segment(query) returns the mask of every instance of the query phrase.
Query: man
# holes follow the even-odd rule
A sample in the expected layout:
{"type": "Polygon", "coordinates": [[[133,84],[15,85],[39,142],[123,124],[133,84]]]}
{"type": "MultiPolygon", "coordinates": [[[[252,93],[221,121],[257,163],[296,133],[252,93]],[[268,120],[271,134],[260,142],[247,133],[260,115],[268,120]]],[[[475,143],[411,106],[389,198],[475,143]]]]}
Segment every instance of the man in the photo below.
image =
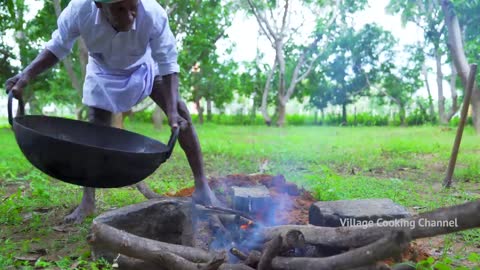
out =
{"type": "MultiPolygon", "coordinates": [[[[169,123],[172,128],[182,127],[178,141],[185,152],[194,176],[195,186],[194,200],[198,203],[209,205],[216,204],[216,200],[207,183],[203,167],[203,160],[198,139],[185,103],[178,98],[178,69],[175,39],[169,27],[166,11],[154,0],[72,0],[64,10],[58,19],[58,27],[42,52],[21,73],[6,81],[7,92],[12,90],[16,98],[20,98],[24,87],[39,74],[52,67],[71,52],[75,39],[81,36],[84,40],[89,52],[89,57],[83,91],[83,103],[89,107],[88,120],[96,124],[111,125],[112,113],[125,112],[145,98],[149,96],[162,108],[168,117],[169,123]]],[[[66,217],[65,221],[78,223],[95,211],[95,188],[84,187],[82,202],[71,214],[66,217]]],[[[145,191],[145,185],[137,185],[141,191],[145,191]]]]}

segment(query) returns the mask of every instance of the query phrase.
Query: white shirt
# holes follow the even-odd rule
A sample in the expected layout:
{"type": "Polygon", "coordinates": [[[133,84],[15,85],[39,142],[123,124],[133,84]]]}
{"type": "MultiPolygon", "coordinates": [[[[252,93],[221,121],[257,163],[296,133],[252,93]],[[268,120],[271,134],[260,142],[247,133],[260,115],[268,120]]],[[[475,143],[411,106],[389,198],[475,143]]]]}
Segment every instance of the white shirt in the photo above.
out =
{"type": "Polygon", "coordinates": [[[150,95],[152,89],[154,77],[158,75],[165,75],[179,72],[177,61],[176,41],[169,27],[166,11],[154,0],[139,0],[137,16],[131,30],[127,32],[118,32],[112,27],[92,0],[72,0],[62,12],[57,22],[58,27],[52,35],[52,39],[46,44],[46,48],[60,59],[64,58],[72,49],[75,40],[80,36],[84,39],[89,52],[89,57],[83,91],[83,103],[88,106],[96,107],[117,113],[127,111],[146,97],[150,95]]]}

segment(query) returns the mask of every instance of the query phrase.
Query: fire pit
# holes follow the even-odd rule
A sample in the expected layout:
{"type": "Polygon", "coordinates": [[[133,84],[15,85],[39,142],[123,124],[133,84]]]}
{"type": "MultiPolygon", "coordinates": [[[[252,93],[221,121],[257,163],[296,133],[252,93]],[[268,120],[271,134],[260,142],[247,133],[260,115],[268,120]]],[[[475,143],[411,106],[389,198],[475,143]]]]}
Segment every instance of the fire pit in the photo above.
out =
{"type": "MultiPolygon", "coordinates": [[[[178,270],[209,269],[213,270],[260,269],[351,269],[359,267],[370,267],[364,269],[390,269],[386,265],[379,266],[375,263],[401,254],[413,239],[448,233],[480,225],[480,219],[473,222],[461,223],[458,228],[435,228],[427,231],[420,226],[415,228],[343,227],[323,227],[308,225],[309,208],[315,201],[309,193],[286,181],[282,176],[246,176],[236,175],[221,179],[216,179],[211,185],[218,198],[231,208],[218,208],[193,205],[189,199],[174,197],[152,200],[112,211],[101,215],[94,220],[89,240],[96,257],[104,257],[118,264],[119,269],[155,269],[178,270]]],[[[420,219],[426,217],[431,220],[455,219],[470,219],[478,211],[480,202],[465,204],[461,212],[450,209],[441,209],[415,217],[408,217],[406,221],[417,223],[420,219]]],[[[179,191],[183,196],[191,194],[192,189],[179,191]]]]}

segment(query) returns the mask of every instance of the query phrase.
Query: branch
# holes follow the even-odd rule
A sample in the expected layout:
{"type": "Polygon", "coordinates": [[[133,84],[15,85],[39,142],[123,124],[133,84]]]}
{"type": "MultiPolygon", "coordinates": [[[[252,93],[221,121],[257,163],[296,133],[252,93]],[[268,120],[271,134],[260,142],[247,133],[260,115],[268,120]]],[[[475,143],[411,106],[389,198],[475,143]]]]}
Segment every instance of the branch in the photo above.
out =
{"type": "Polygon", "coordinates": [[[276,257],[272,262],[273,269],[278,270],[314,269],[335,269],[339,270],[344,269],[351,269],[357,267],[372,265],[378,261],[399,255],[408,245],[410,238],[405,232],[394,232],[369,245],[362,247],[337,255],[324,258],[294,258],[276,257]]]}
{"type": "Polygon", "coordinates": [[[173,7],[168,7],[167,5],[167,16],[170,16],[177,7],[178,6],[177,3],[175,3],[171,6],[173,7]]]}
{"type": "Polygon", "coordinates": [[[256,7],[252,2],[252,0],[248,0],[248,3],[261,29],[267,38],[270,42],[273,48],[275,48],[275,40],[277,39],[275,31],[271,28],[268,22],[260,13],[256,7]],[[264,24],[266,25],[264,27],[263,23],[264,24]]]}
{"type": "Polygon", "coordinates": [[[319,55],[313,59],[307,69],[307,71],[298,78],[301,66],[305,63],[305,57],[307,53],[308,52],[313,50],[319,41],[321,37],[316,37],[314,41],[310,44],[310,46],[303,51],[298,61],[291,78],[290,85],[285,96],[285,100],[291,99],[290,98],[294,91],[295,90],[295,86],[309,75],[313,67],[313,66],[316,61],[320,56],[321,55],[319,55]]]}
{"type": "Polygon", "coordinates": [[[283,14],[281,30],[280,34],[283,35],[284,32],[286,28],[287,22],[286,24],[288,12],[289,6],[289,0],[285,0],[284,10],[284,14],[283,14]]]}
{"type": "Polygon", "coordinates": [[[271,265],[273,258],[275,258],[280,252],[283,239],[280,235],[278,235],[268,242],[266,244],[259,261],[257,269],[260,270],[267,270],[271,269],[271,265]]]}
{"type": "Polygon", "coordinates": [[[193,262],[210,262],[214,257],[213,255],[201,249],[167,243],[141,237],[119,230],[108,225],[100,223],[94,223],[91,229],[91,233],[88,237],[88,241],[90,244],[108,248],[114,252],[123,254],[135,258],[147,261],[152,261],[152,259],[158,256],[162,256],[166,253],[171,253],[182,257],[193,262]]]}

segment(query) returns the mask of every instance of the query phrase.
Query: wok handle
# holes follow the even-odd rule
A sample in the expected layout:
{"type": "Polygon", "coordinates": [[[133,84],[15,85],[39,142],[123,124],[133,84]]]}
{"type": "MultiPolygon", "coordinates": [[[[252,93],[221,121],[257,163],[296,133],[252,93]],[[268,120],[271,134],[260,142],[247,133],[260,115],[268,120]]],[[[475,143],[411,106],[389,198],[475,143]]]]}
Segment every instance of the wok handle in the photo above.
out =
{"type": "MultiPolygon", "coordinates": [[[[13,95],[13,91],[9,91],[8,96],[8,120],[10,125],[13,126],[13,118],[12,105],[13,95]]],[[[24,104],[22,98],[19,98],[18,100],[20,111],[20,115],[24,115],[25,113],[24,104]]]]}
{"type": "Polygon", "coordinates": [[[180,128],[178,127],[173,130],[167,145],[168,149],[168,150],[167,154],[166,159],[169,159],[172,153],[176,142],[180,131],[180,128]]]}

